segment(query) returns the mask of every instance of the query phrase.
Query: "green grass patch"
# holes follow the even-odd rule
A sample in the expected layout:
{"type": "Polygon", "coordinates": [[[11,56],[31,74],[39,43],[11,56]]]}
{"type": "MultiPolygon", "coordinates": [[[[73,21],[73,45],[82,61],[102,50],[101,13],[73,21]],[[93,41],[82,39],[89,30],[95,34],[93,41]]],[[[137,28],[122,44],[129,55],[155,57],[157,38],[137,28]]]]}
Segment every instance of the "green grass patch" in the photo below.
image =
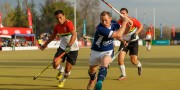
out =
{"type": "MultiPolygon", "coordinates": [[[[137,72],[137,68],[134,67],[131,63],[127,54],[125,60],[127,76],[127,80],[123,81],[118,81],[117,78],[119,77],[120,73],[117,63],[117,59],[112,63],[110,69],[108,70],[108,74],[106,79],[103,84],[103,90],[179,90],[179,85],[180,77],[179,79],[180,71],[180,56],[179,52],[180,50],[180,46],[153,46],[150,52],[146,51],[145,47],[140,46],[139,51],[139,59],[143,66],[143,71],[142,76],[138,76],[137,72]]],[[[44,72],[38,79],[34,80],[33,81],[33,77],[43,70],[48,64],[52,62],[52,59],[57,49],[48,49],[44,51],[37,50],[29,51],[8,51],[0,52],[0,90],[58,90],[57,85],[58,82],[55,77],[58,71],[53,69],[51,67],[44,72]]],[[[82,48],[79,50],[79,54],[77,62],[73,69],[70,77],[66,80],[64,88],[59,90],[86,90],[86,88],[89,78],[87,71],[88,71],[88,65],[90,53],[90,48],[82,48]]],[[[117,47],[114,49],[117,51],[117,47]]]]}

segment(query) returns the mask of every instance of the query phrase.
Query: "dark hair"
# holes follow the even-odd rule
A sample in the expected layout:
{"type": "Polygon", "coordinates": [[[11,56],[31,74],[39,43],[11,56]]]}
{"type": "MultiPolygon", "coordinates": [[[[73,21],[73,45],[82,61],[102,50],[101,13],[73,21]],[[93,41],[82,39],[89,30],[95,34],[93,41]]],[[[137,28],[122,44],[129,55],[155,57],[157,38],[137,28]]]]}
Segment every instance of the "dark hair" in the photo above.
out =
{"type": "Polygon", "coordinates": [[[61,14],[64,15],[64,12],[61,10],[56,10],[54,14],[55,15],[61,14]]]}
{"type": "Polygon", "coordinates": [[[126,12],[127,13],[128,13],[128,9],[126,8],[121,8],[120,11],[125,10],[126,12]]]}
{"type": "Polygon", "coordinates": [[[100,15],[101,16],[109,15],[107,16],[112,17],[111,13],[107,11],[103,11],[100,15]]]}

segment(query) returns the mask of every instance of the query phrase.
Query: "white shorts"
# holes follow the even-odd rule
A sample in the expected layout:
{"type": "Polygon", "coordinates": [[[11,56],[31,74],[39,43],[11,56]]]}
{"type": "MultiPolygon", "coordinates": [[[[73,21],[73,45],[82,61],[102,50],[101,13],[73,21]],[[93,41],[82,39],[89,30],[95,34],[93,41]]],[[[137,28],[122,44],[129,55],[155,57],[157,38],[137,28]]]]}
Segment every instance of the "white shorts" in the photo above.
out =
{"type": "Polygon", "coordinates": [[[101,62],[103,56],[108,55],[112,57],[113,56],[112,53],[113,55],[113,50],[105,51],[101,52],[92,50],[90,55],[89,64],[90,66],[99,65],[101,62]]]}

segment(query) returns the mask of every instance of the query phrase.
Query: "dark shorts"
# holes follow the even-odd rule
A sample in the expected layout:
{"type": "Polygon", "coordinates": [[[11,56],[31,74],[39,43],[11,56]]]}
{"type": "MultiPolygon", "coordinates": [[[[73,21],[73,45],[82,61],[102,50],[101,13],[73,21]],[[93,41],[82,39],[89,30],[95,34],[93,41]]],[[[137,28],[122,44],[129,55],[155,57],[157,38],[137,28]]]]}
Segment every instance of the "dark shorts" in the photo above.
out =
{"type": "Polygon", "coordinates": [[[148,42],[152,42],[151,41],[150,39],[148,39],[144,41],[148,42]]]}
{"type": "MultiPolygon", "coordinates": [[[[70,51],[69,53],[64,55],[62,58],[62,62],[65,62],[63,61],[67,60],[67,62],[71,63],[73,65],[77,64],[76,63],[77,58],[78,54],[78,51],[70,51]]],[[[58,57],[60,55],[65,51],[59,47],[57,50],[57,51],[54,57],[58,57]]]]}
{"type": "Polygon", "coordinates": [[[131,42],[129,44],[127,47],[124,47],[124,44],[122,44],[120,45],[119,50],[121,50],[121,48],[123,48],[123,50],[122,51],[125,51],[127,53],[129,51],[129,55],[138,55],[138,40],[137,41],[131,42]],[[124,48],[123,47],[124,47],[124,48]]]}

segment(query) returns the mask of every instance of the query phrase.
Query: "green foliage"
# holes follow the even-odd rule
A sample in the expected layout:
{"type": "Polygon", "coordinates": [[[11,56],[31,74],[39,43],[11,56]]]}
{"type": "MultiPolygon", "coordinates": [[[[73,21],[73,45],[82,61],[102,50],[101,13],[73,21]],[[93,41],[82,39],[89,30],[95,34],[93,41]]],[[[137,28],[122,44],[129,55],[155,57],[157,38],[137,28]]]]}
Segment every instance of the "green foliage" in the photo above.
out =
{"type": "MultiPolygon", "coordinates": [[[[0,77],[1,83],[0,81],[0,86],[1,90],[85,90],[89,81],[89,76],[87,73],[89,66],[89,60],[90,48],[80,48],[78,58],[75,66],[73,66],[72,72],[69,78],[66,80],[64,88],[58,88],[57,85],[58,81],[55,80],[55,77],[58,72],[57,70],[53,70],[53,67],[49,67],[38,79],[34,80],[33,81],[33,77],[43,70],[48,65],[52,62],[53,57],[57,49],[47,49],[42,52],[41,50],[13,51],[1,51],[0,54],[0,70],[1,72],[0,77]]],[[[120,71],[118,67],[118,63],[117,59],[112,62],[105,81],[103,83],[103,90],[179,90],[179,85],[180,77],[179,79],[180,71],[179,73],[180,66],[180,62],[179,57],[180,59],[179,50],[180,46],[152,46],[152,51],[150,52],[146,51],[146,46],[139,46],[139,59],[143,66],[143,71],[142,76],[137,76],[137,68],[130,62],[129,55],[126,55],[125,60],[126,70],[128,79],[124,81],[119,81],[116,79],[120,76],[120,71]]],[[[114,48],[117,52],[118,47],[114,48]]],[[[65,62],[60,65],[65,65],[65,62]]]]}
{"type": "Polygon", "coordinates": [[[45,5],[42,7],[41,12],[42,13],[41,16],[41,26],[44,26],[39,29],[43,30],[40,32],[52,32],[52,31],[54,27],[57,22],[56,18],[55,17],[54,12],[57,10],[63,10],[66,16],[66,18],[72,21],[73,21],[74,16],[73,12],[73,8],[68,5],[67,3],[61,2],[52,2],[52,3],[45,5]]]}
{"type": "Polygon", "coordinates": [[[26,12],[22,10],[19,0],[16,2],[18,3],[16,8],[9,11],[7,15],[8,16],[6,16],[4,21],[6,22],[6,26],[15,27],[28,27],[28,23],[27,16],[26,12]]]}
{"type": "Polygon", "coordinates": [[[15,11],[14,10],[10,10],[8,14],[3,20],[4,23],[5,21],[5,25],[8,26],[12,26],[16,23],[12,21],[14,16],[15,11]]]}

